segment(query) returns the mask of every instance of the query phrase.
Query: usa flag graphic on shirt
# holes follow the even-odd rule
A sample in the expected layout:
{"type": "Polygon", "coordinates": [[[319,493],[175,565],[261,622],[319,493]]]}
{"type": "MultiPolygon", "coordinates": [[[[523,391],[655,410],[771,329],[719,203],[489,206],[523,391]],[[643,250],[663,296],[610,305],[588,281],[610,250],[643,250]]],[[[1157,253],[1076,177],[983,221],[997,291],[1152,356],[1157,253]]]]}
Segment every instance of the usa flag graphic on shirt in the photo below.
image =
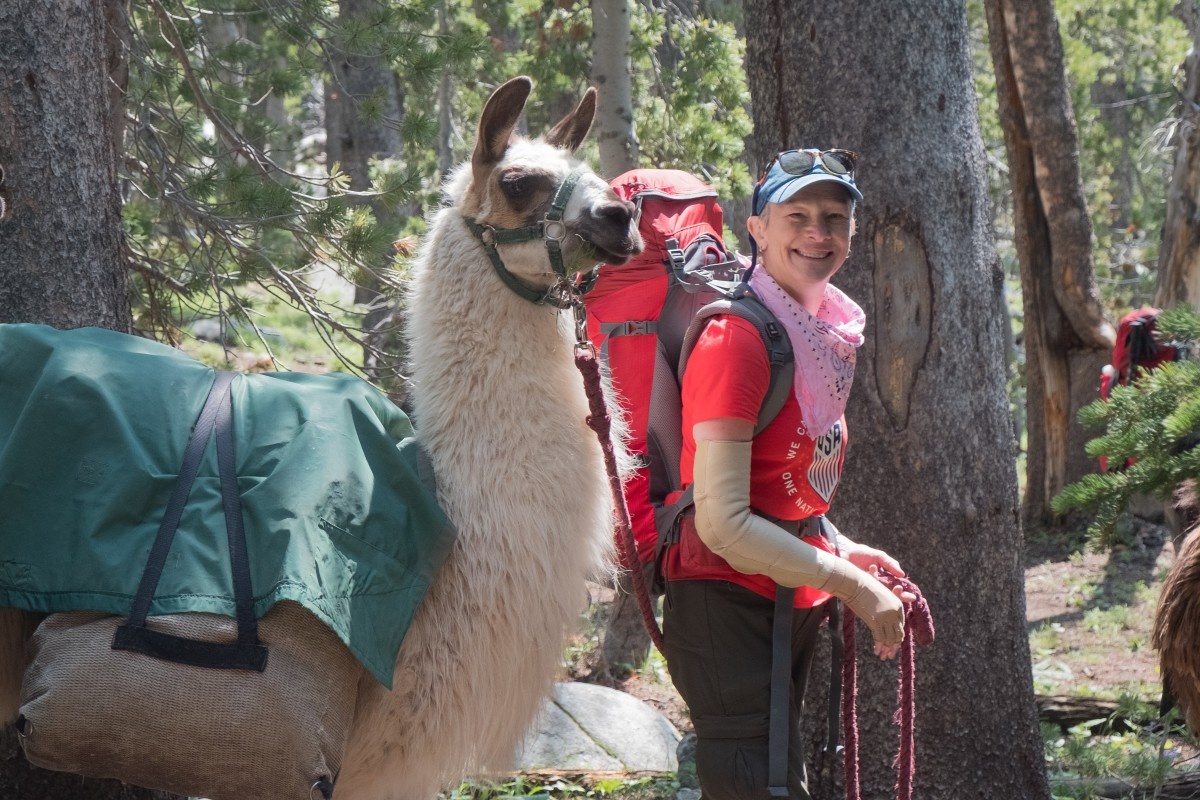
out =
{"type": "Polygon", "coordinates": [[[813,456],[807,475],[809,484],[824,501],[828,502],[837,486],[839,479],[839,467],[843,440],[841,423],[839,419],[825,435],[816,438],[813,456]]]}

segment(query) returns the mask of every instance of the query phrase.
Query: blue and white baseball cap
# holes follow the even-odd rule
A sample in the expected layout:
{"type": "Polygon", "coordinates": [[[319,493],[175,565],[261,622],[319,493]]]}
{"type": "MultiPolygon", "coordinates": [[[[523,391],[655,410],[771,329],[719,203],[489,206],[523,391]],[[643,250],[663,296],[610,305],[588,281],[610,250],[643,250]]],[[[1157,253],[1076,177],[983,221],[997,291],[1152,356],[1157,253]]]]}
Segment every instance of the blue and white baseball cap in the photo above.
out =
{"type": "Polygon", "coordinates": [[[832,182],[844,186],[856,202],[863,201],[863,196],[854,181],[854,171],[857,158],[856,154],[848,150],[829,150],[804,149],[784,151],[777,156],[767,173],[757,186],[754,193],[754,214],[759,215],[767,203],[784,203],[805,187],[822,182],[832,182]]]}

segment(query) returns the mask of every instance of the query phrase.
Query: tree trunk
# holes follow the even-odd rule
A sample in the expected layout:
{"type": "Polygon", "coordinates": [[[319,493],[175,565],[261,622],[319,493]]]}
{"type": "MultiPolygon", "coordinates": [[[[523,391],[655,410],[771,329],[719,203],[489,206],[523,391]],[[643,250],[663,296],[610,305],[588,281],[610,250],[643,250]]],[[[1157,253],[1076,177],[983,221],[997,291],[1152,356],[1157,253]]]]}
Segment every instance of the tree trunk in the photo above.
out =
{"type": "Polygon", "coordinates": [[[1110,212],[1105,219],[1108,228],[1126,230],[1132,221],[1131,213],[1135,194],[1135,167],[1137,156],[1133,151],[1137,144],[1130,114],[1130,90],[1117,63],[1102,71],[1090,88],[1090,99],[1114,147],[1111,158],[1106,165],[1110,173],[1108,183],[1110,212]]]}
{"type": "Polygon", "coordinates": [[[1091,436],[1077,421],[1077,411],[1097,398],[1101,370],[1111,357],[1113,331],[1102,312],[1092,270],[1091,227],[1080,178],[1077,137],[1065,77],[1062,46],[1052,0],[989,0],[985,2],[1002,126],[1005,138],[1012,186],[1015,241],[1023,288],[1027,403],[1027,482],[1022,511],[1026,521],[1050,521],[1050,503],[1063,487],[1096,470],[1095,462],[1086,456],[1084,445],[1091,436]]]}
{"type": "MultiPolygon", "coordinates": [[[[438,185],[445,179],[455,163],[452,145],[453,132],[453,94],[452,73],[450,69],[444,69],[438,84],[437,104],[438,112],[438,132],[436,146],[436,155],[438,170],[438,185]]],[[[447,13],[447,0],[439,0],[437,12],[438,17],[439,33],[444,36],[450,34],[447,13]]]]}
{"type": "Polygon", "coordinates": [[[1183,65],[1184,87],[1176,126],[1174,167],[1168,190],[1159,261],[1155,305],[1164,308],[1185,303],[1200,312],[1200,227],[1196,223],[1200,210],[1200,13],[1195,0],[1180,0],[1175,12],[1184,22],[1192,38],[1192,47],[1183,65]]]}
{"type": "Polygon", "coordinates": [[[0,224],[0,322],[40,322],[67,328],[96,325],[127,331],[131,320],[122,255],[122,234],[113,145],[118,140],[109,111],[111,85],[108,80],[110,41],[106,36],[106,13],[116,9],[91,0],[63,0],[49,4],[38,0],[11,0],[0,6],[0,163],[8,214],[0,224]]]}
{"type": "MultiPolygon", "coordinates": [[[[916,771],[913,796],[928,800],[1048,798],[1027,639],[1013,438],[1005,391],[1002,275],[991,238],[984,159],[969,59],[965,8],[956,0],[863,1],[849,14],[842,3],[824,0],[795,5],[774,0],[746,1],[747,71],[754,113],[757,164],[764,164],[779,150],[796,147],[845,147],[860,152],[858,182],[864,193],[852,255],[833,281],[863,307],[869,321],[847,413],[850,442],[842,482],[830,516],[850,538],[885,549],[899,560],[930,603],[938,641],[916,652],[916,771]]],[[[897,664],[873,658],[866,629],[860,626],[858,697],[862,797],[893,796],[897,664]]],[[[813,751],[823,738],[827,664],[819,653],[807,698],[806,741],[813,751]]],[[[841,798],[838,770],[809,772],[815,800],[841,798]]]]}
{"type": "MultiPolygon", "coordinates": [[[[593,36],[591,83],[598,88],[598,110],[592,133],[598,142],[601,176],[611,179],[637,166],[638,145],[633,123],[632,82],[630,71],[630,11],[627,0],[592,0],[593,36]]],[[[650,644],[630,576],[621,573],[601,642],[598,668],[611,674],[618,670],[639,667],[648,655],[650,644]]]]}
{"type": "MultiPolygon", "coordinates": [[[[65,328],[96,325],[127,332],[131,317],[123,259],[116,159],[119,155],[123,112],[110,106],[123,98],[124,71],[120,45],[128,19],[123,3],[111,0],[106,5],[90,0],[10,0],[0,6],[0,165],[3,169],[3,193],[11,208],[0,224],[0,322],[35,322],[65,328]]],[[[7,727],[0,731],[0,796],[33,800],[153,800],[171,795],[32,767],[21,753],[12,730],[7,727]]]]}
{"type": "MultiPolygon", "coordinates": [[[[351,191],[365,192],[371,189],[370,161],[399,156],[402,143],[399,129],[404,100],[386,55],[356,50],[353,44],[338,42],[330,60],[331,77],[326,89],[327,164],[338,162],[350,180],[351,191]],[[370,98],[379,98],[379,116],[367,118],[359,106],[370,98]]],[[[355,302],[368,307],[363,323],[368,343],[364,356],[364,370],[367,376],[403,398],[404,387],[388,379],[399,374],[402,343],[399,336],[398,309],[382,291],[382,282],[374,272],[355,276],[355,302]],[[390,355],[386,360],[378,355],[381,349],[390,355]]],[[[398,234],[401,218],[400,209],[385,204],[377,199],[367,199],[377,224],[398,234]]],[[[378,7],[380,0],[339,0],[339,19],[346,20],[364,17],[378,7]]]]}
{"type": "Polygon", "coordinates": [[[622,571],[618,581],[615,596],[610,605],[609,614],[597,654],[590,665],[594,673],[610,679],[620,679],[630,671],[638,671],[646,661],[650,651],[651,641],[643,619],[630,574],[622,571]]]}
{"type": "Polygon", "coordinates": [[[593,132],[598,144],[601,174],[609,180],[637,166],[638,147],[633,121],[632,80],[630,69],[630,44],[631,40],[630,13],[627,0],[592,0],[593,36],[591,83],[598,88],[598,107],[593,132]]]}

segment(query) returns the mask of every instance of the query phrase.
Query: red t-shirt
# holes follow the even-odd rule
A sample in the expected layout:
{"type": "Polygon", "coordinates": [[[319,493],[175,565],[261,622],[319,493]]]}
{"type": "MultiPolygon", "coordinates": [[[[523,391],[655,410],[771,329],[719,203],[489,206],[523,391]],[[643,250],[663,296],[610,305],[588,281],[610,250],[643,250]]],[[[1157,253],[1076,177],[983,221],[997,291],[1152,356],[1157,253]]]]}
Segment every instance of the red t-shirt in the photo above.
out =
{"type": "MultiPolygon", "coordinates": [[[[707,324],[688,360],[682,388],[683,446],[681,456],[681,480],[685,487],[692,482],[695,448],[692,430],[697,422],[720,418],[734,418],[756,423],[769,383],[770,369],[762,339],[750,321],[722,314],[707,324]]],[[[814,439],[806,434],[796,397],[791,394],[778,415],[753,441],[751,460],[751,505],[757,512],[780,519],[797,520],[826,513],[837,486],[843,465],[846,440],[844,417],[825,434],[814,439]]],[[[777,584],[765,575],[740,573],[702,544],[689,516],[681,529],[680,546],[668,550],[666,568],[669,579],[719,579],[734,582],[773,600],[777,584]]],[[[810,607],[825,601],[830,595],[809,587],[797,587],[796,607],[810,607]]],[[[803,537],[811,545],[832,552],[832,545],[821,536],[803,537]]]]}

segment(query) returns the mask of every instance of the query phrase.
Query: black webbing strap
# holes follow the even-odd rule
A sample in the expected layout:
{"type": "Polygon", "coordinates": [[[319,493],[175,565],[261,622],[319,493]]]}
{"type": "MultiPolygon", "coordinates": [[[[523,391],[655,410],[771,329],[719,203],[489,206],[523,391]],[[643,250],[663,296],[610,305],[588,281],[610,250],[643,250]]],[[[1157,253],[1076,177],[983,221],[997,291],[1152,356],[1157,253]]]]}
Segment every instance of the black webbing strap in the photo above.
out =
{"type": "MultiPolygon", "coordinates": [[[[788,796],[789,755],[792,651],[792,628],[794,616],[795,588],[777,586],[772,633],[772,655],[768,731],[768,789],[771,797],[784,798],[788,796]]],[[[838,747],[841,677],[840,667],[842,647],[841,630],[839,624],[832,642],[835,670],[831,677],[830,722],[830,740],[834,748],[838,747]]],[[[822,534],[829,538],[836,552],[836,531],[823,515],[799,520],[783,520],[767,515],[761,515],[798,537],[822,534]]],[[[836,618],[840,611],[836,599],[831,599],[830,613],[836,618]]]]}
{"type": "MultiPolygon", "coordinates": [[[[835,597],[830,597],[826,604],[830,634],[831,653],[830,684],[828,702],[826,752],[835,755],[842,750],[841,739],[841,703],[844,648],[841,601],[835,597]]],[[[818,518],[820,522],[821,533],[829,540],[834,552],[838,552],[836,528],[823,516],[818,518]]]]}
{"type": "Polygon", "coordinates": [[[788,764],[790,707],[791,701],[791,632],[794,613],[795,588],[778,586],[776,592],[772,639],[772,654],[768,746],[768,788],[770,796],[776,798],[788,798],[788,764]]]}
{"type": "Polygon", "coordinates": [[[187,443],[182,464],[153,544],[126,623],[116,629],[112,648],[144,653],[160,659],[194,666],[265,671],[268,651],[258,640],[248,556],[237,481],[230,387],[235,375],[227,372],[218,372],[187,443]],[[235,643],[218,643],[189,639],[146,628],[146,620],[178,526],[214,428],[223,507],[226,523],[238,629],[235,643]]]}

